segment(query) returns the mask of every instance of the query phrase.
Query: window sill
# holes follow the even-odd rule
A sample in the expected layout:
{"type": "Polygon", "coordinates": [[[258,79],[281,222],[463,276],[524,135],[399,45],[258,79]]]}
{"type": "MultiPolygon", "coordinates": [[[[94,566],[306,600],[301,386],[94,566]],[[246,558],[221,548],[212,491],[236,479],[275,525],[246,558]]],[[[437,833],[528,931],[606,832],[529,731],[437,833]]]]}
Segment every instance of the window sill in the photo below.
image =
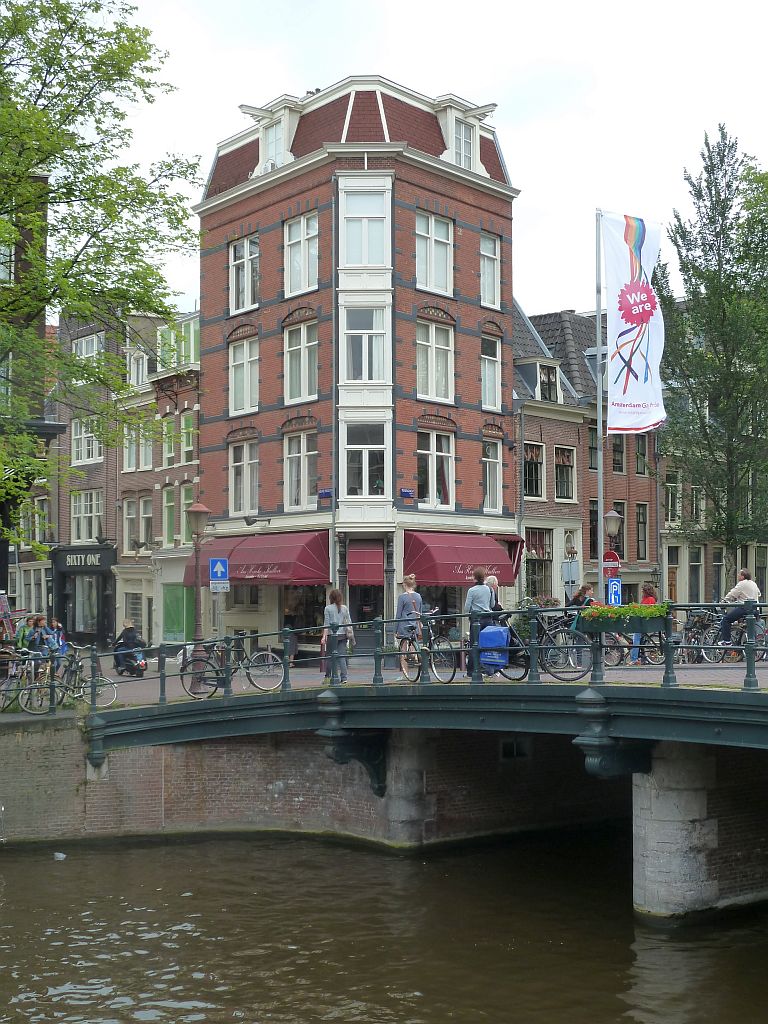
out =
{"type": "Polygon", "coordinates": [[[493,413],[498,415],[502,415],[502,410],[500,405],[496,406],[485,405],[481,405],[481,411],[486,412],[493,413]]]}
{"type": "Polygon", "coordinates": [[[317,284],[292,292],[284,291],[284,300],[292,299],[299,296],[308,294],[319,291],[319,284],[317,284]]]}
{"type": "Polygon", "coordinates": [[[440,398],[432,396],[420,394],[417,393],[417,400],[422,401],[436,403],[447,406],[456,407],[455,397],[450,399],[440,398]]]}
{"type": "Polygon", "coordinates": [[[366,494],[348,494],[342,496],[341,500],[355,502],[365,502],[388,503],[392,500],[391,495],[385,494],[366,495],[366,494]]]}
{"type": "Polygon", "coordinates": [[[417,507],[419,510],[430,511],[455,511],[455,504],[445,505],[437,505],[429,503],[419,503],[417,507]]]}
{"type": "Polygon", "coordinates": [[[254,311],[260,309],[260,305],[258,302],[250,306],[235,310],[230,310],[228,316],[230,318],[254,311]]]}
{"type": "Polygon", "coordinates": [[[235,411],[229,410],[228,415],[229,419],[233,418],[250,415],[258,413],[259,409],[258,404],[257,406],[246,409],[235,411]]]}
{"type": "Polygon", "coordinates": [[[533,496],[525,494],[524,498],[526,502],[532,501],[535,502],[540,502],[544,503],[548,500],[546,496],[533,496]]]}
{"type": "Polygon", "coordinates": [[[449,291],[444,291],[422,285],[417,283],[414,290],[418,292],[422,292],[431,295],[436,295],[444,298],[455,299],[455,291],[452,287],[449,291]]]}
{"type": "Polygon", "coordinates": [[[284,398],[284,407],[294,406],[309,402],[314,402],[318,400],[317,394],[309,396],[303,396],[290,399],[284,398]]]}
{"type": "Polygon", "coordinates": [[[557,498],[557,496],[554,500],[556,504],[561,504],[578,505],[578,498],[572,498],[568,499],[564,498],[557,498]]]}
{"type": "Polygon", "coordinates": [[[489,309],[500,313],[501,308],[500,303],[496,304],[487,303],[482,301],[482,298],[480,304],[482,308],[489,309]]]}

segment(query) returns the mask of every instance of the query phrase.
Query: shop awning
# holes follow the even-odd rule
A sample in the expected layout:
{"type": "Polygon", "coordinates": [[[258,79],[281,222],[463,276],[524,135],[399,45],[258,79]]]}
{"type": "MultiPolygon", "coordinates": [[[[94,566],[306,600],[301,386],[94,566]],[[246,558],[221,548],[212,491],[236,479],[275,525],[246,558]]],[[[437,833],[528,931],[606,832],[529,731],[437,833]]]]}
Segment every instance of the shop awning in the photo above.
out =
{"type": "MultiPolygon", "coordinates": [[[[214,550],[214,546],[225,542],[214,540],[202,546],[201,553],[203,585],[209,583],[208,570],[210,557],[229,557],[229,580],[246,583],[279,583],[311,585],[322,585],[330,582],[328,531],[301,531],[293,533],[266,533],[228,539],[229,551],[214,550]]],[[[194,585],[194,559],[190,558],[185,569],[184,585],[194,585]]]]}
{"type": "MultiPolygon", "coordinates": [[[[243,537],[228,537],[224,538],[214,538],[202,544],[200,552],[201,582],[203,586],[207,586],[209,582],[209,559],[216,558],[229,559],[234,548],[242,541],[243,537]]],[[[194,586],[194,555],[188,561],[185,567],[184,578],[183,582],[185,586],[194,586]]]]}
{"type": "Polygon", "coordinates": [[[355,585],[384,586],[384,549],[382,540],[352,540],[348,542],[347,553],[348,585],[355,585]]]}
{"type": "Polygon", "coordinates": [[[504,540],[515,544],[514,558],[510,557],[508,547],[490,536],[474,534],[405,531],[403,565],[403,572],[416,574],[417,584],[467,587],[474,583],[473,571],[476,566],[487,567],[489,574],[496,575],[501,586],[509,586],[515,581],[519,567],[520,556],[516,546],[522,553],[523,539],[516,535],[505,536],[504,540]]]}

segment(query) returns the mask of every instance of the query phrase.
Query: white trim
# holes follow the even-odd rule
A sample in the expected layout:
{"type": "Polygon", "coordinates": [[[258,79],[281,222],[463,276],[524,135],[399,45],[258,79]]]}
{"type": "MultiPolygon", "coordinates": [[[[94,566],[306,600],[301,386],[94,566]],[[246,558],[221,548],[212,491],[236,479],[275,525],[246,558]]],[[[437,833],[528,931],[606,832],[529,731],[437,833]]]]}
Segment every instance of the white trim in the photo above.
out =
{"type": "Polygon", "coordinates": [[[578,504],[577,455],[577,450],[575,446],[571,445],[558,443],[553,445],[553,498],[556,504],[578,504]],[[573,498],[557,498],[557,465],[556,452],[557,448],[572,451],[573,461],[571,466],[572,472],[572,482],[573,498]]]}
{"type": "Polygon", "coordinates": [[[349,94],[349,101],[348,103],[342,132],[341,141],[346,142],[347,135],[356,93],[356,90],[351,90],[349,94]]]}
{"type": "Polygon", "coordinates": [[[523,442],[523,462],[525,465],[525,445],[533,445],[542,449],[541,474],[541,496],[531,495],[525,492],[525,474],[523,471],[523,489],[525,502],[547,502],[547,448],[545,443],[524,439],[523,442]]]}
{"type": "Polygon", "coordinates": [[[382,97],[380,89],[376,89],[376,96],[379,109],[384,137],[386,142],[389,143],[390,139],[388,125],[384,109],[382,97]]]}

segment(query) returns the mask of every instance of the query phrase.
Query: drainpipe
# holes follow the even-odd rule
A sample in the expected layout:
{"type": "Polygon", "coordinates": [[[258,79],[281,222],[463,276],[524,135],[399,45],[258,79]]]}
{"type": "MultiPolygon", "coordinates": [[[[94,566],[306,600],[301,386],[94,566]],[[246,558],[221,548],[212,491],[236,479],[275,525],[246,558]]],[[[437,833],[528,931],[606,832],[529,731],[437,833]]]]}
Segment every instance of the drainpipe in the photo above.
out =
{"type": "Polygon", "coordinates": [[[334,172],[332,179],[332,286],[333,290],[332,307],[332,353],[333,357],[332,374],[332,399],[333,403],[332,420],[331,502],[330,559],[330,574],[332,587],[338,587],[337,522],[338,488],[338,415],[338,361],[339,357],[338,340],[338,245],[337,218],[338,178],[334,172]]]}
{"type": "MultiPolygon", "coordinates": [[[[519,416],[518,449],[519,466],[517,530],[519,536],[523,538],[523,523],[525,512],[524,479],[524,446],[525,420],[524,401],[520,399],[513,399],[512,406],[513,415],[517,412],[519,416]]],[[[524,596],[523,583],[524,552],[521,556],[517,580],[518,604],[522,601],[524,596]]]]}

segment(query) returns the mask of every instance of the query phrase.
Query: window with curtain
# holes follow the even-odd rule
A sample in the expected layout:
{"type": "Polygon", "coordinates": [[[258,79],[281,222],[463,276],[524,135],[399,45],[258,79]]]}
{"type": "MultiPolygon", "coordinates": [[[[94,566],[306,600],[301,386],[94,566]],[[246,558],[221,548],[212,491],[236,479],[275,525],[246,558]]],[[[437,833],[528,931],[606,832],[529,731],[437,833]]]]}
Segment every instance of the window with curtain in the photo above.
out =
{"type": "Polygon", "coordinates": [[[285,292],[286,296],[316,288],[318,281],[318,215],[314,211],[289,221],[285,224],[285,292]]]}
{"type": "Polygon", "coordinates": [[[229,246],[230,268],[230,313],[235,313],[256,306],[259,300],[259,271],[260,255],[258,234],[234,241],[229,246]]]}
{"type": "Polygon", "coordinates": [[[420,505],[438,508],[452,507],[454,502],[453,493],[454,481],[453,477],[454,461],[453,435],[430,431],[419,431],[417,435],[417,495],[420,505]]]}
{"type": "Polygon", "coordinates": [[[315,508],[317,503],[318,460],[317,432],[304,432],[286,436],[284,440],[284,473],[285,503],[286,509],[315,508]]]}
{"type": "Polygon", "coordinates": [[[545,497],[544,488],[544,445],[532,442],[525,442],[524,449],[524,493],[525,497],[540,498],[545,497]]]}
{"type": "Polygon", "coordinates": [[[258,441],[250,441],[231,445],[229,450],[230,460],[230,474],[229,489],[230,513],[234,515],[258,511],[258,476],[259,462],[258,441]]]}
{"type": "Polygon", "coordinates": [[[415,225],[416,237],[416,271],[417,287],[446,294],[453,294],[453,246],[452,242],[453,224],[450,220],[425,213],[417,213],[415,225]]]}
{"type": "Polygon", "coordinates": [[[252,338],[239,342],[233,342],[229,347],[229,410],[231,416],[258,410],[259,394],[259,343],[257,338],[252,338]]]}
{"type": "Polygon", "coordinates": [[[480,241],[480,266],[481,304],[487,306],[498,308],[500,304],[500,246],[501,240],[498,236],[482,233],[480,241]]]}
{"type": "Polygon", "coordinates": [[[555,496],[557,500],[575,500],[576,495],[575,482],[575,449],[567,447],[554,446],[555,468],[555,496]]]}
{"type": "Polygon", "coordinates": [[[482,444],[483,503],[483,510],[487,512],[500,512],[502,507],[502,489],[501,485],[502,469],[501,442],[494,440],[484,440],[482,444]]]}
{"type": "Polygon", "coordinates": [[[636,507],[636,556],[638,561],[645,561],[648,557],[647,543],[648,535],[648,505],[644,503],[638,503],[636,507]]]}
{"type": "Polygon", "coordinates": [[[499,410],[501,406],[501,342],[499,338],[481,337],[481,378],[482,404],[485,409],[499,410]]]}
{"type": "Polygon", "coordinates": [[[417,321],[417,393],[419,398],[450,402],[454,401],[454,376],[453,329],[433,322],[417,321]]]}
{"type": "Polygon", "coordinates": [[[317,399],[317,362],[318,328],[317,322],[313,321],[285,330],[285,403],[317,399]]]}
{"type": "Polygon", "coordinates": [[[388,261],[387,216],[387,193],[379,191],[342,190],[342,208],[344,212],[343,238],[344,244],[343,256],[344,266],[386,266],[388,261]]]}
{"type": "Polygon", "coordinates": [[[345,359],[343,372],[345,382],[385,382],[385,308],[365,308],[347,307],[344,312],[345,331],[344,346],[345,359]]]}
{"type": "Polygon", "coordinates": [[[385,423],[371,424],[347,423],[346,428],[346,495],[352,497],[382,497],[385,493],[385,423]]]}

